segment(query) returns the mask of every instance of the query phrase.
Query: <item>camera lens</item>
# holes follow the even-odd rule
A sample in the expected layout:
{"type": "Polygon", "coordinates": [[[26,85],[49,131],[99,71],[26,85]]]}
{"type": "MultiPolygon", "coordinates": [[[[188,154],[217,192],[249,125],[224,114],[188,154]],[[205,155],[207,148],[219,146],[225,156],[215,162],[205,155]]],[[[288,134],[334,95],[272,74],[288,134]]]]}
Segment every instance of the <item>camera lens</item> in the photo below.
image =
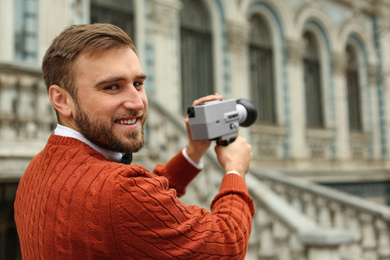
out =
{"type": "Polygon", "coordinates": [[[236,106],[238,111],[244,111],[238,107],[243,106],[245,111],[246,111],[246,115],[244,115],[242,116],[243,120],[240,120],[240,126],[247,127],[251,125],[256,121],[257,117],[257,110],[253,103],[250,101],[246,99],[237,99],[236,103],[238,104],[236,106]]]}

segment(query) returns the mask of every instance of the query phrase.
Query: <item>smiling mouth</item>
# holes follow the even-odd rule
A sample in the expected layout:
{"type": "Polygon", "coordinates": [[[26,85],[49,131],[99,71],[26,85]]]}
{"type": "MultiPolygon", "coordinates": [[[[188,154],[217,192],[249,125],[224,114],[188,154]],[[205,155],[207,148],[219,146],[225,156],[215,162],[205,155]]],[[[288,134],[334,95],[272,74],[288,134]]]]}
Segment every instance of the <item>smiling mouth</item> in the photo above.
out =
{"type": "Polygon", "coordinates": [[[137,118],[133,118],[135,119],[120,120],[117,120],[114,122],[120,124],[125,125],[132,125],[136,123],[137,122],[137,118]]]}

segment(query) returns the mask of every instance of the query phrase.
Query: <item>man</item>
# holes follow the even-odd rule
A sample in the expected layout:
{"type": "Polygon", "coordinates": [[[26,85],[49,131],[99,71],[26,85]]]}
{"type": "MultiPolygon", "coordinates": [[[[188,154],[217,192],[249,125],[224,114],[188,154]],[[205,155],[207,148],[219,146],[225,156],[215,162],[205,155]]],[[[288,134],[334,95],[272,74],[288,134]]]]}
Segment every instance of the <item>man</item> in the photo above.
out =
{"type": "MultiPolygon", "coordinates": [[[[57,113],[58,125],[43,151],[34,157],[20,181],[15,204],[15,216],[23,259],[242,259],[246,253],[254,210],[253,202],[248,193],[244,179],[252,156],[250,145],[241,137],[227,147],[217,146],[215,150],[219,161],[226,173],[222,181],[220,190],[211,206],[211,213],[196,206],[186,206],[177,197],[184,194],[186,185],[201,171],[201,159],[211,142],[195,142],[189,137],[189,144],[165,165],[157,165],[153,174],[140,165],[127,165],[120,163],[122,153],[135,153],[143,147],[143,129],[148,105],[144,87],[146,76],[142,70],[131,39],[119,28],[106,24],[69,26],[55,39],[45,54],[42,67],[44,80],[48,88],[49,98],[57,113]]],[[[211,95],[195,101],[193,105],[215,99],[221,99],[221,95],[211,95]]]]}

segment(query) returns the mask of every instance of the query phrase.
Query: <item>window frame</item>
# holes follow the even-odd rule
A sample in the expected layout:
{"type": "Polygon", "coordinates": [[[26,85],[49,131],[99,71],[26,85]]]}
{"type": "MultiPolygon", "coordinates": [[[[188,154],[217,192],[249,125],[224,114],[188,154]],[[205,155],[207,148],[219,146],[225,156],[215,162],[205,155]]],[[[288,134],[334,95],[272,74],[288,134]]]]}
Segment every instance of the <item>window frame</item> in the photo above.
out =
{"type": "Polygon", "coordinates": [[[360,81],[360,77],[358,55],[357,50],[350,44],[348,44],[345,49],[347,57],[347,64],[345,73],[346,79],[347,96],[348,108],[348,116],[349,126],[350,132],[362,132],[363,130],[362,104],[362,99],[360,81]]]}
{"type": "Polygon", "coordinates": [[[203,2],[198,0],[184,0],[180,16],[180,41],[181,63],[181,87],[182,99],[181,106],[184,113],[195,99],[211,94],[215,92],[214,82],[213,39],[211,24],[211,16],[203,2]]]}
{"type": "Polygon", "coordinates": [[[305,40],[307,45],[303,57],[303,61],[305,96],[305,104],[306,122],[306,126],[310,128],[325,128],[325,123],[324,104],[323,100],[322,77],[321,59],[320,50],[320,46],[317,38],[315,34],[310,31],[306,31],[303,36],[305,40]]]}
{"type": "Polygon", "coordinates": [[[250,79],[250,88],[252,100],[258,109],[258,122],[262,124],[276,125],[278,120],[276,110],[276,88],[274,78],[274,52],[271,31],[267,22],[260,14],[253,14],[250,20],[251,28],[249,47],[250,79]]]}

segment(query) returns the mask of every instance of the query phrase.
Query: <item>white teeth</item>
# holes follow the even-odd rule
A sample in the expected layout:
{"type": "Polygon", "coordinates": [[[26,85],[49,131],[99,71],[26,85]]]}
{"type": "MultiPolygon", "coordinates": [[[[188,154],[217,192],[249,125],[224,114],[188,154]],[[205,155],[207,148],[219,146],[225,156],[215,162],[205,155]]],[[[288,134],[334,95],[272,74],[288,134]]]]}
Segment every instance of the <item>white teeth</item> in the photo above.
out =
{"type": "Polygon", "coordinates": [[[136,122],[136,119],[131,119],[127,120],[120,120],[119,123],[122,124],[130,124],[128,125],[133,124],[136,122]]]}

